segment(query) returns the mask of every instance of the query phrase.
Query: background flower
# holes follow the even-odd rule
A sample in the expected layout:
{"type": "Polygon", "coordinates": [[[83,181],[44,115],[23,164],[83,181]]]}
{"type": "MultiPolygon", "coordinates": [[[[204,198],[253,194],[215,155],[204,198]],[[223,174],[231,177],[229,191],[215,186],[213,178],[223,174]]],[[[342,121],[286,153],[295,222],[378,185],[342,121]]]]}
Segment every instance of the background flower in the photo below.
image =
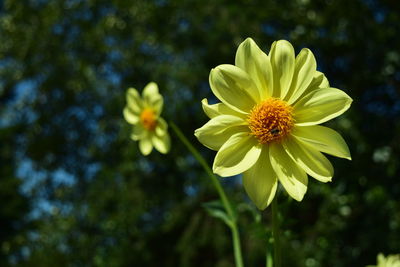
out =
{"type": "Polygon", "coordinates": [[[400,254],[392,255],[388,255],[386,258],[381,252],[377,257],[377,265],[369,265],[366,267],[400,267],[400,254]]]}
{"type": "Polygon", "coordinates": [[[275,195],[279,181],[291,197],[298,201],[302,200],[307,188],[308,181],[307,174],[322,182],[330,182],[333,175],[333,168],[330,162],[321,152],[344,158],[351,159],[347,145],[338,133],[326,127],[317,125],[339,116],[349,108],[352,100],[348,95],[339,89],[331,88],[324,74],[316,70],[316,61],[312,52],[305,47],[295,58],[294,49],[289,42],[282,40],[273,43],[269,55],[265,54],[252,39],[248,38],[237,49],[235,65],[221,65],[211,70],[209,80],[212,91],[222,103],[211,105],[206,100],[202,101],[204,112],[212,119],[194,133],[205,146],[217,151],[213,167],[214,172],[222,176],[231,176],[243,173],[243,184],[249,196],[259,209],[265,209],[271,202],[275,195]]]}
{"type": "Polygon", "coordinates": [[[134,125],[131,136],[132,140],[139,141],[139,147],[142,154],[147,155],[151,153],[153,146],[160,152],[164,154],[169,152],[170,146],[170,138],[167,130],[168,126],[164,119],[160,117],[163,106],[163,97],[159,93],[157,83],[151,82],[144,89],[141,98],[137,90],[133,88],[129,88],[126,93],[127,104],[123,111],[124,117],[127,122],[134,125]]]}

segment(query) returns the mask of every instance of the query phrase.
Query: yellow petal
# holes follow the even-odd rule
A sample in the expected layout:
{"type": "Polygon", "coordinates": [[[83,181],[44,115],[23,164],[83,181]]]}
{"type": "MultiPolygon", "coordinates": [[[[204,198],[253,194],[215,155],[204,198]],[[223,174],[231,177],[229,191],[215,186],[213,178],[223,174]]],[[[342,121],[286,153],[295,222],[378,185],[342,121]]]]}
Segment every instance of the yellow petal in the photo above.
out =
{"type": "Polygon", "coordinates": [[[273,77],[274,89],[273,96],[279,98],[284,99],[286,95],[289,90],[292,80],[295,66],[295,55],[294,50],[292,46],[288,41],[284,40],[279,40],[281,41],[274,42],[271,48],[270,54],[270,58],[273,72],[273,77]]]}
{"type": "MultiPolygon", "coordinates": [[[[321,77],[322,75],[322,79],[318,86],[320,88],[329,88],[330,86],[329,82],[325,75],[321,72],[318,72],[317,70],[317,75],[318,75],[317,77],[321,77]]],[[[313,76],[315,77],[317,76],[313,76]]]]}
{"type": "Polygon", "coordinates": [[[297,166],[297,165],[289,156],[285,151],[281,144],[274,143],[270,145],[270,156],[271,164],[279,180],[289,195],[297,201],[301,201],[306,193],[307,189],[308,180],[306,172],[297,166]]]}
{"type": "Polygon", "coordinates": [[[270,163],[268,146],[264,146],[257,162],[248,170],[243,173],[243,184],[247,193],[252,201],[254,202],[258,209],[263,210],[271,203],[275,195],[277,188],[277,177],[270,163]]]}
{"type": "Polygon", "coordinates": [[[143,108],[142,100],[141,99],[139,94],[137,90],[133,88],[129,88],[126,93],[126,97],[127,105],[134,113],[139,114],[143,108]]]}
{"type": "Polygon", "coordinates": [[[203,132],[202,134],[197,133],[197,137],[200,142],[206,147],[215,151],[218,151],[227,140],[233,135],[237,133],[246,132],[248,132],[248,127],[246,126],[234,126],[225,129],[222,131],[218,133],[210,133],[212,132],[207,133],[203,132]]]}
{"type": "Polygon", "coordinates": [[[146,105],[151,108],[155,111],[158,116],[161,112],[163,107],[163,98],[161,94],[159,94],[159,90],[157,84],[153,82],[149,82],[151,83],[147,84],[143,91],[142,96],[143,94],[143,99],[146,105]]]}
{"type": "Polygon", "coordinates": [[[245,125],[246,121],[239,117],[231,115],[220,115],[212,119],[203,126],[195,131],[195,135],[202,144],[209,148],[213,150],[219,150],[224,143],[234,134],[240,132],[248,132],[249,128],[245,125]]]}
{"type": "Polygon", "coordinates": [[[248,74],[255,84],[259,91],[260,96],[262,101],[268,97],[272,96],[273,84],[272,73],[272,69],[270,61],[268,57],[257,45],[251,38],[248,38],[240,44],[236,52],[235,65],[243,70],[248,74]]]}
{"type": "Polygon", "coordinates": [[[139,122],[139,114],[136,113],[127,106],[127,107],[124,108],[123,113],[124,117],[127,122],[131,124],[135,124],[139,122]]]}
{"type": "Polygon", "coordinates": [[[309,49],[305,48],[301,50],[301,51],[296,58],[295,63],[295,69],[292,83],[287,98],[288,105],[292,105],[304,92],[308,87],[313,79],[316,71],[316,61],[314,55],[309,49]]]}
{"type": "Polygon", "coordinates": [[[311,82],[304,92],[302,94],[297,100],[293,102],[293,105],[297,101],[302,98],[309,93],[315,90],[325,88],[329,88],[329,82],[326,77],[322,72],[316,71],[311,82]]]}
{"type": "Polygon", "coordinates": [[[211,119],[219,115],[234,115],[238,117],[246,118],[246,114],[240,113],[230,108],[226,105],[224,103],[220,103],[209,105],[207,99],[206,100],[205,98],[201,101],[203,110],[207,116],[211,119]]]}
{"type": "Polygon", "coordinates": [[[300,141],[309,146],[320,151],[337,157],[344,158],[351,160],[349,149],[345,141],[340,134],[333,130],[329,128],[322,126],[316,125],[314,126],[294,127],[291,133],[294,136],[300,141]]]}
{"type": "Polygon", "coordinates": [[[136,124],[133,128],[131,135],[131,139],[135,141],[137,141],[143,138],[147,133],[146,131],[141,124],[136,124]]]}
{"type": "Polygon", "coordinates": [[[163,118],[159,117],[157,120],[157,125],[155,129],[155,131],[158,136],[162,136],[163,135],[167,132],[168,126],[168,125],[163,118]]]}
{"type": "Polygon", "coordinates": [[[155,134],[154,133],[151,137],[151,141],[154,147],[161,153],[165,154],[169,152],[170,148],[170,137],[168,133],[163,134],[165,135],[159,136],[155,134]]]}
{"type": "Polygon", "coordinates": [[[296,121],[296,125],[301,126],[305,126],[319,124],[325,122],[338,116],[345,112],[350,106],[353,100],[344,92],[338,89],[330,88],[324,89],[318,89],[311,92],[298,101],[294,106],[294,120],[296,121]]]}
{"type": "Polygon", "coordinates": [[[256,87],[248,75],[241,69],[235,66],[224,64],[226,65],[221,65],[211,70],[209,80],[211,88],[215,96],[230,108],[241,113],[248,113],[259,98],[258,91],[256,87]]]}
{"type": "Polygon", "coordinates": [[[332,165],[328,159],[321,153],[317,150],[306,146],[298,141],[294,138],[288,138],[282,143],[288,154],[299,166],[311,176],[318,180],[322,182],[330,182],[332,179],[334,170],[332,165]]]}
{"type": "Polygon", "coordinates": [[[218,152],[215,158],[213,167],[213,171],[219,175],[224,177],[236,175],[241,173],[247,170],[252,167],[257,160],[261,152],[261,149],[254,137],[246,133],[237,133],[231,136],[226,143],[224,143],[218,152]]]}
{"type": "Polygon", "coordinates": [[[149,136],[145,136],[145,137],[139,140],[139,148],[142,154],[145,156],[149,155],[151,153],[153,146],[151,140],[149,136]]]}

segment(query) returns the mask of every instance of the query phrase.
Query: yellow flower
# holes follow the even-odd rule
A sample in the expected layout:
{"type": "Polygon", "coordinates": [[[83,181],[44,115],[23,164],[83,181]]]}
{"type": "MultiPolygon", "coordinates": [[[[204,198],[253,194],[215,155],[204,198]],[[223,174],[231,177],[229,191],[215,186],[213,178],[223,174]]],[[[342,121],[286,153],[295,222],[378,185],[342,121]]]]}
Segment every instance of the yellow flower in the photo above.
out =
{"type": "Polygon", "coordinates": [[[381,252],[377,257],[377,265],[370,265],[366,267],[400,267],[400,254],[392,255],[388,255],[385,259],[385,257],[381,252]]]}
{"type": "Polygon", "coordinates": [[[127,122],[134,125],[131,137],[134,141],[139,141],[139,147],[142,154],[147,155],[151,153],[153,146],[160,152],[166,154],[170,148],[170,138],[167,130],[168,126],[164,119],[160,117],[163,106],[163,97],[159,93],[157,84],[151,81],[144,89],[141,98],[137,90],[133,88],[128,88],[126,95],[127,104],[123,111],[124,117],[127,122]]]}
{"type": "Polygon", "coordinates": [[[333,130],[319,125],[342,114],[350,107],[352,100],[347,94],[338,89],[331,88],[324,74],[316,70],[316,61],[311,51],[305,48],[295,57],[294,49],[288,41],[282,40],[273,43],[269,55],[265,54],[252,39],[248,38],[239,47],[236,54],[235,65],[220,65],[210,71],[209,80],[212,92],[222,103],[209,105],[207,99],[202,100],[203,110],[211,120],[194,132],[196,136],[203,145],[217,151],[213,166],[213,171],[223,177],[236,175],[243,172],[243,184],[250,198],[260,210],[264,209],[270,204],[276,193],[278,181],[282,184],[288,194],[296,200],[301,201],[307,189],[308,178],[307,174],[322,182],[330,182],[333,175],[333,168],[330,162],[321,152],[327,153],[342,158],[351,159],[347,145],[341,136],[333,130]]]}

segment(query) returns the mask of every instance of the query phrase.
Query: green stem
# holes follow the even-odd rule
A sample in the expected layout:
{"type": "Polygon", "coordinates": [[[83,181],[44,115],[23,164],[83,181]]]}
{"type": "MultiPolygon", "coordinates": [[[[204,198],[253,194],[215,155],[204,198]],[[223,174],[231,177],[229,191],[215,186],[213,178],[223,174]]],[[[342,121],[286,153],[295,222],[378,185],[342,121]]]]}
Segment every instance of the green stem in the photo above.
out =
{"type": "Polygon", "coordinates": [[[267,244],[266,248],[267,246],[266,257],[266,267],[273,267],[273,262],[271,250],[272,248],[272,240],[270,236],[268,236],[267,240],[267,244]]]}
{"type": "Polygon", "coordinates": [[[210,178],[213,184],[217,191],[226,211],[232,222],[230,227],[232,234],[235,262],[237,267],[243,267],[242,253],[241,252],[240,237],[237,225],[236,218],[231,205],[218,179],[214,174],[203,157],[201,155],[192,145],[176,125],[172,122],[169,123],[171,127],[177,136],[193,155],[200,164],[204,169],[210,178]]]}
{"type": "Polygon", "coordinates": [[[236,222],[236,220],[233,220],[232,226],[230,227],[232,232],[233,246],[234,251],[235,261],[237,267],[243,267],[242,253],[241,250],[240,237],[238,229],[236,222]]]}
{"type": "Polygon", "coordinates": [[[272,225],[273,231],[272,229],[273,234],[274,244],[274,267],[280,267],[281,265],[281,255],[280,234],[280,229],[278,214],[278,208],[277,197],[276,195],[274,199],[272,202],[272,225]]]}

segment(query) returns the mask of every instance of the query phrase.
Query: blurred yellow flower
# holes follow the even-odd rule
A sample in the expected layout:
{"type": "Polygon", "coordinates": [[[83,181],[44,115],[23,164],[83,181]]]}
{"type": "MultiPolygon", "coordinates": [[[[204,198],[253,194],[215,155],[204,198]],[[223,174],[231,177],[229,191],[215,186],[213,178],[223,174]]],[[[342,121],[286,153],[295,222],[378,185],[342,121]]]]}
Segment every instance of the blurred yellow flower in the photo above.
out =
{"type": "Polygon", "coordinates": [[[377,265],[369,265],[366,267],[400,267],[400,254],[392,255],[388,255],[386,258],[381,252],[377,257],[377,265]]]}
{"type": "Polygon", "coordinates": [[[157,83],[151,82],[144,89],[141,98],[137,90],[133,88],[128,88],[126,95],[127,104],[123,111],[124,117],[127,122],[134,125],[131,137],[134,141],[139,141],[139,147],[142,154],[146,155],[150,154],[154,146],[160,153],[168,153],[170,146],[170,138],[168,132],[168,126],[164,119],[160,117],[163,106],[163,97],[159,93],[157,83]]]}
{"type": "Polygon", "coordinates": [[[351,159],[348,147],[342,137],[332,129],[319,125],[342,114],[350,107],[352,100],[348,95],[339,89],[331,88],[324,74],[316,70],[316,61],[312,52],[305,47],[295,58],[294,49],[288,41],[282,40],[273,43],[269,55],[265,54],[252,39],[248,38],[238,46],[234,65],[220,65],[210,71],[209,80],[212,92],[222,103],[209,105],[207,99],[202,100],[203,110],[211,120],[194,132],[196,136],[203,145],[217,151],[213,166],[213,171],[223,177],[236,175],[243,172],[243,184],[250,198],[260,210],[264,209],[273,201],[279,180],[291,197],[298,201],[302,200],[307,188],[308,179],[307,174],[322,182],[330,182],[333,175],[333,168],[330,162],[321,152],[327,153],[342,158],[351,159]]]}

